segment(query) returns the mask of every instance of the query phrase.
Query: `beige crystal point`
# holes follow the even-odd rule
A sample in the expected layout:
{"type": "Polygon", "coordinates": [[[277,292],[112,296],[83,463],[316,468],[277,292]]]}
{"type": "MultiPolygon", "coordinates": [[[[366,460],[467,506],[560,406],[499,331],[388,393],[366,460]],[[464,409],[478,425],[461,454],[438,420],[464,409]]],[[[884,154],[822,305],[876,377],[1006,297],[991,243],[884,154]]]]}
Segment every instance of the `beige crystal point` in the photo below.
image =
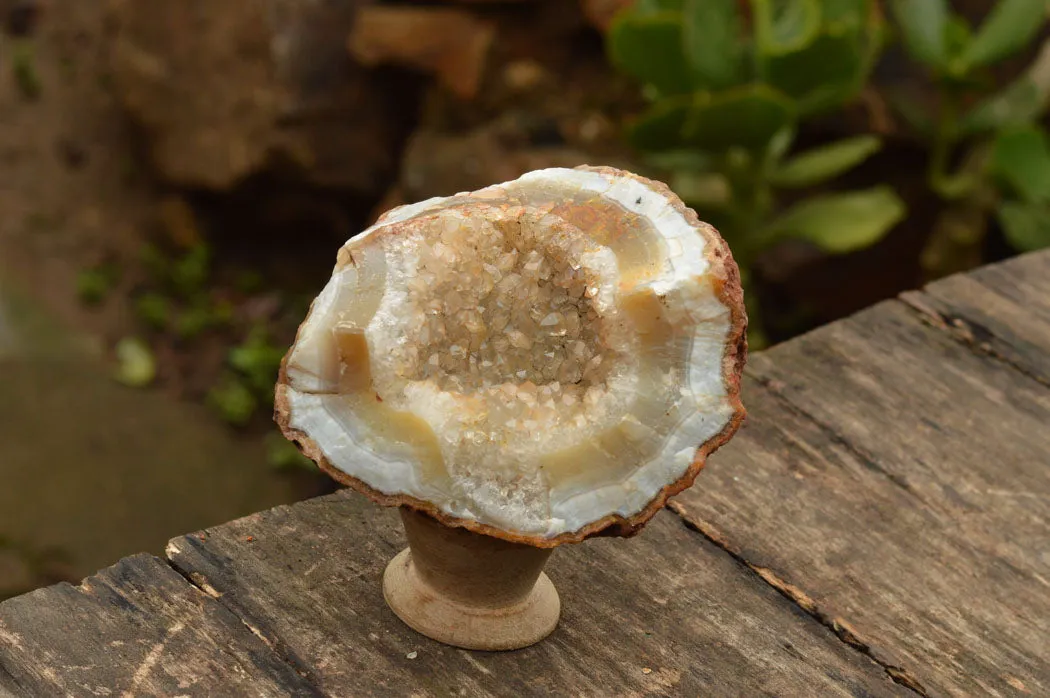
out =
{"type": "Polygon", "coordinates": [[[386,505],[405,505],[428,513],[446,524],[544,548],[602,532],[628,535],[642,526],[672,495],[691,485],[708,454],[731,437],[744,416],[738,386],[746,352],[746,321],[737,268],[723,239],[663,185],[614,168],[582,168],[533,171],[514,181],[473,192],[395,208],[341,249],[333,276],[314,303],[284,363],[277,389],[277,420],[285,434],[331,476],[386,505]]]}

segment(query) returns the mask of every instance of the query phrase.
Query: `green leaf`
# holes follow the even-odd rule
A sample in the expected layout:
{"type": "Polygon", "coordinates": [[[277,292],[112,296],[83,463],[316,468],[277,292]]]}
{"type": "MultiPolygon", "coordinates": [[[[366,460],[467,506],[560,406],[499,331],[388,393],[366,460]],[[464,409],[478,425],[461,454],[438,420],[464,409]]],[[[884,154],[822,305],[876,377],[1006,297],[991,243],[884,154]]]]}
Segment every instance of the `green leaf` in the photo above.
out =
{"type": "Polygon", "coordinates": [[[1032,203],[1045,203],[1050,201],[1050,144],[1045,133],[1034,126],[1000,133],[993,144],[991,166],[994,173],[1026,201],[1032,203]]]}
{"type": "Polygon", "coordinates": [[[879,186],[868,190],[831,194],[802,201],[788,210],[772,223],[769,230],[771,236],[786,236],[809,240],[828,252],[844,253],[868,247],[880,240],[905,214],[905,205],[889,186],[879,186]]]}
{"type": "Polygon", "coordinates": [[[1044,207],[1008,201],[1001,204],[997,212],[997,216],[1007,240],[1012,246],[1020,251],[1025,252],[1050,247],[1050,210],[1044,207]]]}
{"type": "Polygon", "coordinates": [[[156,366],[154,356],[148,345],[138,338],[127,337],[120,340],[116,346],[115,352],[118,365],[114,377],[120,382],[132,387],[143,387],[149,385],[154,379],[156,375],[156,366]]]}
{"type": "Polygon", "coordinates": [[[1014,54],[1025,47],[1041,29],[1046,17],[1046,0],[998,0],[991,12],[959,59],[960,65],[956,70],[960,75],[972,68],[990,64],[1014,54]]]}
{"type": "Polygon", "coordinates": [[[86,305],[97,305],[104,301],[114,286],[115,282],[103,268],[81,270],[77,275],[76,282],[77,294],[80,301],[86,305]]]}
{"type": "Polygon", "coordinates": [[[211,252],[207,245],[200,243],[192,248],[181,258],[172,264],[170,272],[172,281],[175,287],[184,298],[189,298],[201,290],[204,286],[210,274],[211,252]]]}
{"type": "Polygon", "coordinates": [[[773,185],[783,187],[802,187],[814,185],[839,175],[855,167],[881,148],[881,141],[876,137],[869,134],[842,140],[813,149],[793,157],[774,170],[770,175],[770,181],[773,185]]]}
{"type": "Polygon", "coordinates": [[[25,99],[34,101],[41,95],[41,82],[35,64],[32,45],[28,42],[22,41],[16,41],[12,54],[12,70],[14,82],[25,99]]]}
{"type": "Polygon", "coordinates": [[[258,406],[258,402],[250,389],[242,382],[233,376],[226,376],[220,384],[209,391],[206,400],[207,404],[218,413],[221,418],[231,424],[241,426],[247,423],[251,418],[258,406]]]}
{"type": "Polygon", "coordinates": [[[768,55],[777,55],[798,50],[805,47],[813,40],[820,28],[821,22],[821,8],[818,0],[752,0],[756,38],[758,47],[761,52],[768,55]]]}
{"type": "Polygon", "coordinates": [[[161,330],[167,327],[170,317],[170,301],[164,296],[154,292],[147,292],[135,300],[135,310],[138,317],[143,323],[154,329],[161,330]]]}
{"type": "Polygon", "coordinates": [[[956,132],[957,136],[969,136],[982,132],[1010,126],[1024,124],[1034,120],[1044,112],[1050,92],[1050,41],[1045,41],[1036,58],[1023,74],[1003,89],[980,102],[960,119],[956,132]]]}
{"type": "Polygon", "coordinates": [[[857,27],[865,24],[871,13],[871,0],[823,0],[823,19],[825,26],[842,27],[857,27]]]}
{"type": "Polygon", "coordinates": [[[607,46],[612,63],[625,73],[655,87],[663,94],[680,94],[693,90],[693,79],[683,52],[683,30],[680,12],[662,12],[655,14],[640,16],[634,13],[628,13],[618,16],[613,22],[608,33],[607,46]]]}
{"type": "Polygon", "coordinates": [[[741,22],[736,10],[736,0],[685,0],[684,8],[682,13],[684,52],[691,68],[700,84],[711,89],[720,89],[736,85],[741,77],[741,22]]]}
{"type": "Polygon", "coordinates": [[[683,146],[683,133],[693,99],[686,95],[659,101],[630,126],[628,132],[628,139],[633,146],[641,150],[656,151],[676,149],[683,146]]]}
{"type": "Polygon", "coordinates": [[[959,136],[968,136],[1009,126],[1027,123],[1038,117],[1046,107],[1047,93],[1028,77],[1023,76],[999,92],[979,103],[959,120],[956,131],[959,136]]]}
{"type": "Polygon", "coordinates": [[[182,340],[193,340],[209,329],[213,323],[212,313],[206,303],[197,302],[180,312],[174,324],[173,330],[178,338],[182,340]]]}
{"type": "Polygon", "coordinates": [[[230,350],[228,359],[231,366],[245,376],[248,385],[260,395],[272,397],[280,366],[285,352],[271,343],[264,328],[260,326],[253,329],[241,345],[230,350]]]}
{"type": "Polygon", "coordinates": [[[945,50],[956,76],[963,76],[966,71],[960,71],[957,59],[968,47],[973,37],[973,31],[966,17],[955,14],[951,14],[945,29],[945,50]]]}
{"type": "Polygon", "coordinates": [[[685,143],[709,152],[723,152],[735,146],[753,150],[764,149],[775,134],[794,120],[795,112],[793,105],[784,95],[764,85],[749,85],[713,95],[699,94],[693,102],[684,131],[685,143]]]}
{"type": "Polygon", "coordinates": [[[948,58],[945,41],[949,12],[947,0],[893,0],[891,7],[895,18],[900,28],[903,41],[910,54],[919,61],[931,67],[942,70],[947,68],[948,58]]]}
{"type": "Polygon", "coordinates": [[[770,141],[766,154],[766,162],[770,164],[779,162],[788,151],[794,142],[798,131],[793,123],[779,130],[770,141]]]}
{"type": "Polygon", "coordinates": [[[803,50],[764,59],[760,65],[760,70],[768,83],[801,102],[800,112],[809,113],[843,102],[859,88],[864,65],[864,49],[858,31],[837,30],[821,33],[803,50]]]}

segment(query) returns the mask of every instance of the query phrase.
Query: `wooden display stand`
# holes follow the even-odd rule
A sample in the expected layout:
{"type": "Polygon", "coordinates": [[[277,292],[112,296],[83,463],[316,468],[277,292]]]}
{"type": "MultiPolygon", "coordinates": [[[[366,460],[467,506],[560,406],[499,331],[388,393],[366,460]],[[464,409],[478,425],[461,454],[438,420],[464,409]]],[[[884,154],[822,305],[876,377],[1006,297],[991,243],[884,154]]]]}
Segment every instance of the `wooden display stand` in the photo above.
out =
{"type": "Polygon", "coordinates": [[[390,562],[384,574],[384,596],[391,609],[409,626],[428,637],[453,646],[478,650],[510,650],[529,646],[544,638],[554,630],[560,615],[560,598],[551,580],[541,571],[553,550],[514,543],[456,528],[447,527],[427,515],[403,507],[399,510],[410,545],[390,562]]]}

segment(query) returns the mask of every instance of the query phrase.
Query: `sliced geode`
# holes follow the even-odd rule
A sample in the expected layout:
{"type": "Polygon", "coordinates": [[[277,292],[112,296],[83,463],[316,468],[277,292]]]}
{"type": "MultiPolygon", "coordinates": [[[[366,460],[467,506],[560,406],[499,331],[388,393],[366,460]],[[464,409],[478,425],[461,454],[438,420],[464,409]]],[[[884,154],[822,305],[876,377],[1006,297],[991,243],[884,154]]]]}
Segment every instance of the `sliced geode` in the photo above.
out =
{"type": "Polygon", "coordinates": [[[601,531],[626,535],[638,529],[674,494],[691,485],[708,454],[731,437],[744,416],[738,387],[746,352],[746,320],[738,271],[724,240],[662,184],[613,168],[535,170],[510,183],[394,209],[340,250],[333,277],[315,301],[283,366],[277,389],[276,418],[283,431],[329,475],[386,505],[407,505],[427,512],[447,524],[538,546],[575,542],[601,531]]]}

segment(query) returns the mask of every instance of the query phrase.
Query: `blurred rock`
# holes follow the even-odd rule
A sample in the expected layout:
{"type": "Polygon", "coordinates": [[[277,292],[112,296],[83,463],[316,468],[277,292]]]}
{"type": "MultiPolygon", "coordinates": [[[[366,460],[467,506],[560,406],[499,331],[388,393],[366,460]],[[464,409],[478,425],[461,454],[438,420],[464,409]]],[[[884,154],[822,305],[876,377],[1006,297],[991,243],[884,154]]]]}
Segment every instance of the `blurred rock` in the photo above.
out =
{"type": "Polygon", "coordinates": [[[548,167],[571,167],[583,164],[605,164],[638,169],[620,135],[619,124],[624,115],[638,111],[637,85],[620,79],[605,60],[601,42],[584,17],[578,3],[567,0],[536,0],[475,8],[474,12],[496,26],[496,37],[487,56],[482,83],[475,99],[465,102],[436,85],[428,90],[420,114],[420,126],[406,144],[399,181],[375,209],[377,213],[397,204],[481,188],[496,182],[511,180],[528,171],[548,167]]]}
{"type": "Polygon", "coordinates": [[[413,135],[406,148],[402,169],[400,193],[406,201],[415,201],[434,196],[442,196],[482,188],[493,183],[511,180],[528,171],[548,167],[572,167],[589,162],[590,157],[584,152],[564,146],[537,146],[530,143],[529,134],[516,131],[505,122],[492,124],[484,128],[462,135],[420,131],[413,135]]]}
{"type": "Polygon", "coordinates": [[[372,0],[246,0],[157,2],[153,0],[112,0],[112,17],[115,33],[110,56],[117,96],[144,132],[154,165],[162,178],[178,185],[224,190],[248,176],[278,166],[293,166],[310,184],[346,188],[371,197],[383,191],[394,176],[400,144],[410,128],[416,96],[413,81],[399,82],[354,64],[344,47],[357,11],[372,0]]]}
{"type": "Polygon", "coordinates": [[[485,67],[485,60],[495,35],[494,27],[467,12],[454,9],[378,6],[362,8],[349,41],[350,53],[364,65],[392,64],[419,70],[435,75],[440,82],[461,98],[470,99],[476,95],[485,67]]]}

